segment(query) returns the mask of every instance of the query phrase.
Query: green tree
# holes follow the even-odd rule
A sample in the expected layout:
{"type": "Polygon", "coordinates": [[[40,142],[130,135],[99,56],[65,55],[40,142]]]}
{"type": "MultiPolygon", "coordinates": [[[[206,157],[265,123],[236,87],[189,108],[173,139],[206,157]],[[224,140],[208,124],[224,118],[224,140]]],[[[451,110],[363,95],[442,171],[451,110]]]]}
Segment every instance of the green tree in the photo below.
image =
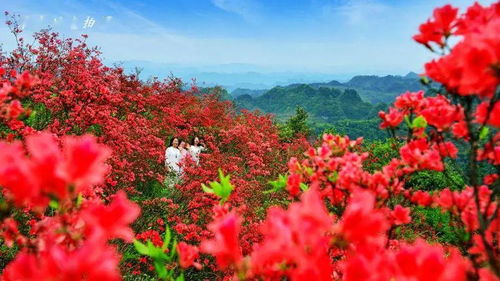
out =
{"type": "Polygon", "coordinates": [[[296,109],[295,115],[291,116],[285,123],[278,123],[279,133],[281,140],[286,141],[290,141],[294,138],[300,135],[307,137],[311,134],[311,129],[307,123],[309,115],[306,110],[301,107],[297,106],[296,109]]]}
{"type": "Polygon", "coordinates": [[[287,122],[287,125],[291,130],[294,136],[298,135],[299,134],[303,135],[307,137],[310,133],[310,129],[307,123],[308,118],[309,116],[307,112],[301,107],[297,105],[295,115],[290,118],[287,122]]]}

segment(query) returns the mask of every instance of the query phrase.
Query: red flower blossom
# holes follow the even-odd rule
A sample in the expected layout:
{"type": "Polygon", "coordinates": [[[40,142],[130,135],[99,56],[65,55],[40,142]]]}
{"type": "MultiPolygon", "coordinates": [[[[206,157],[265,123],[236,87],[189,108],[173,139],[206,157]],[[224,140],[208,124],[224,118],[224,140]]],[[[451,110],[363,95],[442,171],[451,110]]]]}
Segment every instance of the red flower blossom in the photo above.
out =
{"type": "Polygon", "coordinates": [[[500,128],[500,102],[495,102],[495,103],[492,107],[490,102],[484,102],[477,106],[475,115],[476,117],[476,122],[481,124],[486,123],[493,126],[500,128]]]}
{"type": "Polygon", "coordinates": [[[211,223],[208,227],[215,235],[214,239],[203,241],[200,247],[201,251],[215,256],[219,267],[223,269],[231,265],[235,265],[239,263],[242,257],[241,250],[238,238],[240,232],[241,220],[235,213],[231,212],[223,217],[218,219],[211,223]]]}
{"type": "Polygon", "coordinates": [[[251,257],[252,274],[266,276],[289,276],[291,280],[304,280],[304,278],[311,278],[319,280],[331,280],[331,273],[332,269],[327,251],[328,243],[327,231],[332,225],[332,219],[328,214],[324,206],[319,192],[312,187],[301,196],[301,201],[290,205],[288,212],[276,207],[268,210],[267,220],[263,223],[262,230],[264,241],[255,247],[251,257]]]}
{"type": "Polygon", "coordinates": [[[408,165],[413,168],[418,170],[423,169],[442,171],[443,169],[443,165],[441,159],[440,152],[430,147],[426,139],[418,139],[410,142],[404,146],[400,150],[400,154],[403,161],[408,165]]]}
{"type": "Polygon", "coordinates": [[[384,235],[388,229],[389,225],[382,211],[375,209],[375,198],[371,192],[359,190],[354,192],[350,202],[343,215],[340,224],[340,233],[351,243],[362,243],[363,244],[368,243],[376,245],[381,245],[385,242],[384,235]]]}
{"type": "Polygon", "coordinates": [[[396,206],[392,212],[391,211],[391,216],[394,221],[394,224],[397,225],[407,224],[411,222],[410,209],[411,208],[405,208],[400,205],[396,205],[396,206]]]}
{"type": "Polygon", "coordinates": [[[425,107],[419,112],[426,120],[428,124],[434,126],[440,131],[444,131],[451,127],[456,121],[463,119],[463,114],[460,108],[451,104],[447,99],[440,95],[434,97],[430,97],[425,99],[425,107]]]}
{"type": "Polygon", "coordinates": [[[104,175],[108,172],[109,167],[103,163],[109,157],[111,153],[109,149],[97,143],[95,138],[87,135],[79,138],[73,137],[66,137],[63,139],[64,149],[65,163],[63,171],[67,182],[73,185],[77,191],[84,191],[90,186],[100,184],[103,182],[104,175]]]}
{"type": "Polygon", "coordinates": [[[450,5],[446,5],[435,9],[433,15],[433,19],[428,20],[425,24],[420,25],[419,29],[420,33],[414,36],[414,40],[418,42],[427,46],[429,46],[432,41],[440,46],[444,46],[444,39],[452,34],[453,24],[457,16],[458,10],[450,5]]]}
{"type": "Polygon", "coordinates": [[[201,269],[201,264],[195,262],[198,257],[199,257],[199,251],[197,247],[188,244],[184,242],[180,242],[177,246],[177,251],[179,255],[179,262],[181,267],[183,268],[187,268],[191,266],[193,266],[197,268],[197,269],[201,269]]]}
{"type": "Polygon", "coordinates": [[[103,280],[116,281],[122,280],[118,269],[119,257],[113,248],[107,245],[88,242],[77,250],[69,251],[55,244],[49,245],[48,249],[37,255],[24,251],[17,255],[15,259],[5,269],[2,276],[2,280],[7,281],[30,281],[49,280],[72,281],[76,280],[99,281],[103,280]]]}
{"type": "Polygon", "coordinates": [[[299,194],[300,190],[300,184],[302,179],[301,178],[300,174],[292,174],[288,176],[287,183],[287,191],[291,194],[289,195],[295,196],[299,194]]]}
{"type": "MultiPolygon", "coordinates": [[[[134,236],[132,229],[128,226],[139,216],[140,208],[134,203],[129,201],[123,191],[119,191],[114,197],[112,203],[106,206],[102,204],[91,205],[82,212],[82,217],[86,223],[91,235],[108,239],[121,238],[128,242],[131,242],[134,236]]],[[[89,202],[88,204],[93,204],[89,202]]]]}
{"type": "Polygon", "coordinates": [[[389,113],[386,113],[382,111],[380,111],[378,115],[384,121],[380,124],[380,128],[383,129],[388,128],[392,128],[396,127],[402,122],[404,117],[404,113],[401,112],[391,107],[390,109],[389,107],[389,113]]]}
{"type": "Polygon", "coordinates": [[[394,104],[395,107],[406,112],[411,111],[409,110],[420,111],[422,107],[423,108],[424,95],[424,91],[412,92],[407,91],[406,93],[399,95],[401,96],[396,97],[394,104]]]}

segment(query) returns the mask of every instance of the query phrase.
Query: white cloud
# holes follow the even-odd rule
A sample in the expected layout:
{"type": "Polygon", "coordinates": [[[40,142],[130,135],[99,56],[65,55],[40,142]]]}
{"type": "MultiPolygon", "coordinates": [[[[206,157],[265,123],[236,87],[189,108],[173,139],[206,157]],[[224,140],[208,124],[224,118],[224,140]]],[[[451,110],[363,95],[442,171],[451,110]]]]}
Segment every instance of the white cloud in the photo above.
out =
{"type": "Polygon", "coordinates": [[[258,12],[259,7],[256,1],[250,0],[212,0],[213,5],[225,11],[236,14],[240,16],[247,21],[251,23],[256,23],[260,21],[260,17],[258,12]]]}
{"type": "Polygon", "coordinates": [[[330,17],[335,17],[339,16],[345,19],[349,25],[356,25],[367,21],[374,17],[380,17],[380,15],[388,10],[390,7],[376,0],[337,0],[332,3],[327,4],[323,6],[323,16],[330,17]]]}

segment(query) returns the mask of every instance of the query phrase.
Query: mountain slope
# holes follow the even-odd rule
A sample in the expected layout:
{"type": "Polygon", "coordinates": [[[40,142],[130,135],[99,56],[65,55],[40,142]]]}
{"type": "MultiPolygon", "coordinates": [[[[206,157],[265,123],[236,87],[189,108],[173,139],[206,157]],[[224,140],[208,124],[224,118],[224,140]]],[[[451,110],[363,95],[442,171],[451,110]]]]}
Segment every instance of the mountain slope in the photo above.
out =
{"type": "MultiPolygon", "coordinates": [[[[354,89],[363,100],[373,103],[389,103],[393,101],[396,96],[407,91],[417,91],[422,89],[418,74],[411,72],[404,76],[390,75],[385,76],[365,75],[361,75],[355,76],[347,82],[343,83],[335,80],[325,83],[311,83],[307,84],[313,89],[326,88],[333,88],[339,90],[354,89]]],[[[265,94],[267,90],[236,89],[231,94],[234,98],[244,94],[248,94],[253,97],[265,94]]],[[[305,84],[296,83],[285,86],[281,86],[281,88],[296,89],[305,84]]],[[[276,89],[276,87],[267,91],[270,91],[276,89]]]]}
{"type": "Polygon", "coordinates": [[[242,95],[235,99],[235,102],[238,107],[252,110],[257,109],[267,113],[272,113],[276,115],[278,119],[283,120],[293,115],[297,106],[304,108],[310,115],[312,122],[330,122],[347,119],[360,120],[375,117],[381,106],[364,102],[356,90],[350,89],[341,90],[336,88],[321,87],[315,88],[308,84],[297,84],[284,87],[275,87],[260,96],[254,97],[248,95],[242,95]]]}

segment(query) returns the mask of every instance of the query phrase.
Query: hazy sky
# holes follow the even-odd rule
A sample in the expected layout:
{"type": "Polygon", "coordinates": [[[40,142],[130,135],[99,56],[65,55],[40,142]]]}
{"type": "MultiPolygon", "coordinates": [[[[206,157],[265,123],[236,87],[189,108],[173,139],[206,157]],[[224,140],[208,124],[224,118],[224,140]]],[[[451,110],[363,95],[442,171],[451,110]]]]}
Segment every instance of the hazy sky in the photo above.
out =
{"type": "MultiPolygon", "coordinates": [[[[433,7],[449,3],[464,8],[473,2],[462,0],[452,1],[430,0],[301,0],[290,1],[280,0],[167,0],[147,1],[65,0],[0,0],[2,9],[21,14],[26,33],[50,26],[65,36],[76,36],[86,32],[91,44],[101,46],[104,56],[108,61],[141,60],[190,66],[239,63],[255,65],[271,71],[284,71],[338,73],[387,73],[402,74],[411,70],[420,71],[423,63],[430,58],[426,50],[412,41],[411,36],[416,33],[419,24],[428,18],[432,12],[433,7]],[[93,26],[84,28],[85,20],[90,17],[96,21],[93,26]]],[[[3,26],[0,30],[0,40],[7,49],[12,46],[12,38],[3,26]]],[[[487,4],[494,1],[485,0],[479,2],[487,4]]]]}

